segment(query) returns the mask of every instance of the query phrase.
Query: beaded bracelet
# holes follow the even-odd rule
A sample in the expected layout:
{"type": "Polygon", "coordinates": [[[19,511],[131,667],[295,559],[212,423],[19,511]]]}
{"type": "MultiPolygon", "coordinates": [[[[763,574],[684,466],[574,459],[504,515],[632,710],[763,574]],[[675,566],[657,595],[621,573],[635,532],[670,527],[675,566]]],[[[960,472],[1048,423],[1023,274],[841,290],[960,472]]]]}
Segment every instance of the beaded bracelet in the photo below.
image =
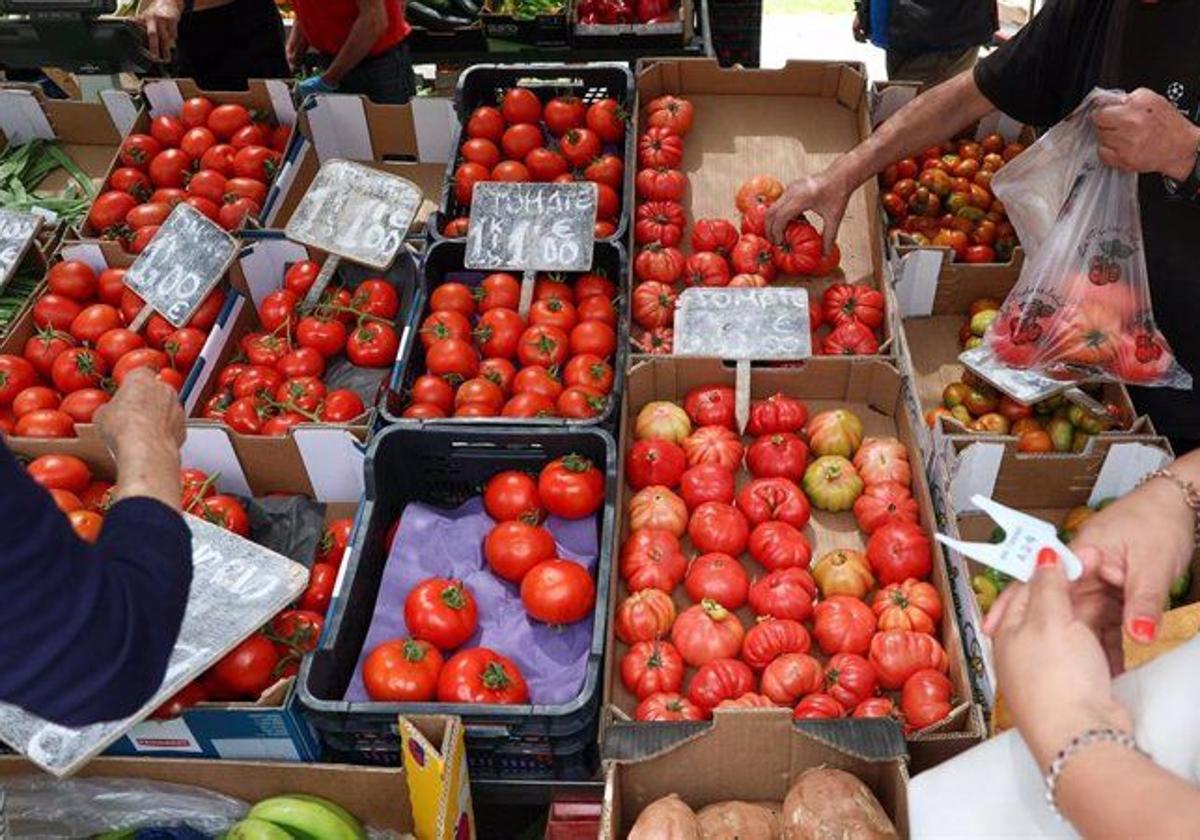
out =
{"type": "Polygon", "coordinates": [[[1138,482],[1139,487],[1157,478],[1163,478],[1175,484],[1182,494],[1186,505],[1192,510],[1195,519],[1193,532],[1195,541],[1200,542],[1200,491],[1190,482],[1180,477],[1168,468],[1162,468],[1149,473],[1138,482]]]}
{"type": "Polygon", "coordinates": [[[1046,791],[1046,800],[1050,808],[1060,819],[1064,819],[1057,806],[1056,797],[1056,789],[1059,778],[1068,761],[1078,753],[1093,744],[1106,742],[1114,743],[1127,748],[1145,757],[1149,757],[1147,753],[1139,748],[1132,734],[1111,728],[1100,728],[1088,730],[1075,737],[1059,751],[1051,762],[1044,780],[1046,791]]]}

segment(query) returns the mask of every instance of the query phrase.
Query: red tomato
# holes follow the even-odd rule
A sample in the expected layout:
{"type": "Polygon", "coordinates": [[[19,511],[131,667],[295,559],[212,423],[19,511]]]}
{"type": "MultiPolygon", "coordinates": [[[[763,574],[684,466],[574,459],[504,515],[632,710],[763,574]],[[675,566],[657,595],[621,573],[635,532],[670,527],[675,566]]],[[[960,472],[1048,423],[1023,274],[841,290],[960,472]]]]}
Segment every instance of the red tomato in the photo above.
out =
{"type": "Polygon", "coordinates": [[[610,188],[605,193],[606,201],[617,200],[615,208],[610,204],[602,211],[598,211],[598,217],[614,217],[619,211],[619,198],[616,192],[622,188],[624,177],[624,167],[620,157],[613,154],[605,154],[596,158],[587,165],[583,173],[585,179],[610,188]]]}
{"type": "Polygon", "coordinates": [[[326,388],[319,378],[311,376],[303,376],[288,379],[279,385],[274,393],[274,399],[286,409],[295,409],[299,411],[311,413],[317,411],[326,394],[326,388]]]}
{"type": "Polygon", "coordinates": [[[823,693],[813,693],[802,699],[794,711],[794,719],[800,720],[809,719],[831,719],[845,716],[845,709],[834,699],[830,695],[823,693]]]}
{"type": "Polygon", "coordinates": [[[556,298],[548,298],[532,302],[529,314],[529,325],[543,325],[556,327],[568,333],[579,322],[574,306],[569,302],[556,298]]]}
{"type": "Polygon", "coordinates": [[[83,493],[91,481],[91,472],[86,463],[76,456],[61,454],[49,454],[37,457],[29,463],[26,469],[32,479],[46,489],[59,489],[78,494],[83,493]]]}
{"type": "Polygon", "coordinates": [[[711,385],[694,388],[687,393],[682,405],[695,426],[722,426],[736,431],[736,420],[734,414],[734,392],[731,387],[711,385]]]}
{"type": "Polygon", "coordinates": [[[334,423],[349,423],[361,417],[366,410],[364,403],[357,393],[348,389],[338,389],[329,392],[321,409],[320,414],[320,421],[334,423]]]}
{"type": "Polygon", "coordinates": [[[685,588],[690,598],[697,602],[707,599],[713,600],[730,610],[739,609],[747,600],[749,589],[749,578],[744,568],[734,557],[720,553],[707,553],[696,557],[689,566],[685,579],[685,588]]]}
{"type": "Polygon", "coordinates": [[[162,151],[162,144],[151,135],[134,133],[127,136],[122,142],[117,156],[123,166],[145,169],[154,157],[162,151]]]}
{"type": "Polygon", "coordinates": [[[169,360],[166,354],[161,351],[150,348],[140,348],[132,351],[122,356],[113,367],[113,380],[120,386],[130,371],[140,368],[148,368],[157,372],[169,366],[169,360]]]}
{"type": "Polygon", "coordinates": [[[905,731],[910,732],[923,729],[946,718],[952,710],[953,683],[942,673],[933,669],[923,669],[917,671],[905,681],[902,690],[900,705],[905,724],[905,731]]]}
{"type": "MultiPolygon", "coordinates": [[[[54,359],[63,351],[75,345],[75,341],[70,334],[56,331],[39,329],[37,333],[27,340],[23,349],[23,358],[30,363],[38,374],[43,377],[49,377],[54,359]]],[[[0,384],[0,393],[5,389],[0,384]]]]}
{"type": "Polygon", "coordinates": [[[491,180],[491,170],[477,163],[467,162],[458,166],[453,175],[454,195],[459,205],[469,205],[472,199],[474,185],[479,182],[491,180]]]}
{"type": "MultiPolygon", "coordinates": [[[[233,496],[221,494],[215,494],[201,500],[203,518],[240,536],[247,537],[249,533],[249,522],[247,514],[240,501],[233,496]]],[[[316,576],[315,568],[310,576],[309,590],[312,590],[312,581],[316,576]]]]}
{"type": "Polygon", "coordinates": [[[619,639],[628,644],[662,638],[668,633],[674,621],[676,613],[673,601],[667,593],[657,589],[645,589],[634,593],[623,600],[617,609],[614,618],[614,631],[619,639]]]}
{"type": "Polygon", "coordinates": [[[395,318],[399,310],[400,300],[395,288],[385,280],[378,278],[371,278],[363,281],[354,290],[351,299],[351,308],[358,312],[363,313],[387,320],[391,320],[395,318]]]}
{"type": "Polygon", "coordinates": [[[569,341],[571,355],[592,354],[606,359],[612,356],[616,347],[616,333],[612,326],[601,321],[585,321],[575,326],[570,332],[569,341]]]}
{"type": "Polygon", "coordinates": [[[74,510],[67,515],[75,534],[81,539],[89,543],[95,543],[99,537],[104,517],[92,511],[74,510]]]}
{"type": "Polygon", "coordinates": [[[243,434],[261,434],[265,408],[261,403],[258,397],[250,396],[234,398],[225,408],[218,419],[222,420],[235,432],[243,434]]]}
{"type": "Polygon", "coordinates": [[[57,489],[50,489],[50,493],[58,509],[64,513],[70,513],[84,508],[83,504],[77,496],[69,491],[57,489]]]}
{"type": "Polygon", "coordinates": [[[487,358],[480,363],[478,374],[482,377],[494,382],[498,385],[506,398],[512,394],[514,382],[517,375],[516,367],[508,359],[496,358],[487,358]]]}
{"type": "Polygon", "coordinates": [[[535,325],[528,328],[520,335],[517,353],[517,357],[522,365],[541,365],[547,367],[561,365],[566,361],[569,350],[567,333],[557,327],[535,325]]]}
{"type": "Polygon", "coordinates": [[[626,458],[626,478],[631,488],[638,490],[651,485],[658,485],[673,488],[678,485],[686,467],[686,461],[683,451],[678,445],[663,439],[649,439],[635,442],[628,452],[626,458]]]}
{"type": "Polygon", "coordinates": [[[606,98],[595,101],[587,109],[585,117],[586,126],[598,135],[603,142],[611,144],[619,143],[624,137],[627,116],[615,99],[611,98],[606,98]]]}
{"type": "Polygon", "coordinates": [[[538,485],[532,477],[525,473],[513,470],[509,470],[497,474],[488,481],[484,489],[484,505],[488,514],[498,521],[520,520],[534,522],[542,517],[542,502],[539,494],[538,485]]]}
{"type": "Polygon", "coordinates": [[[100,302],[112,305],[119,306],[125,287],[123,280],[126,270],[109,268],[102,271],[98,278],[97,285],[97,292],[100,302]]]}
{"type": "MultiPolygon", "coordinates": [[[[526,327],[525,322],[514,309],[498,308],[484,312],[474,332],[482,354],[489,357],[511,359],[518,355],[519,343],[526,327]]],[[[450,312],[445,314],[458,315],[459,313],[450,312]]]]}
{"type": "Polygon", "coordinates": [[[307,610],[289,609],[277,615],[270,623],[271,633],[282,641],[276,642],[276,648],[283,657],[297,661],[304,653],[315,650],[324,625],[324,619],[321,614],[307,610]]]}
{"type": "Polygon", "coordinates": [[[140,202],[146,202],[154,190],[148,177],[142,170],[131,167],[122,167],[115,170],[110,177],[108,184],[109,189],[127,193],[140,202]]]}
{"type": "Polygon", "coordinates": [[[208,673],[208,677],[221,692],[229,693],[231,699],[256,699],[277,680],[276,669],[280,657],[274,645],[267,636],[261,633],[255,633],[214,664],[208,673]]]}
{"type": "Polygon", "coordinates": [[[204,97],[193,97],[184,101],[179,115],[183,124],[189,128],[205,125],[214,107],[212,101],[204,97]]]}
{"type": "Polygon", "coordinates": [[[339,320],[308,315],[300,319],[296,326],[296,341],[303,347],[315,350],[327,359],[337,355],[344,349],[347,339],[346,326],[339,320]]]}
{"type": "Polygon", "coordinates": [[[230,205],[240,198],[248,200],[254,207],[261,208],[266,198],[266,187],[261,181],[243,177],[229,177],[225,185],[224,202],[230,205]]]}
{"type": "Polygon", "coordinates": [[[300,609],[314,612],[324,615],[328,608],[332,597],[332,591],[336,581],[337,567],[329,563],[315,563],[310,570],[310,578],[308,586],[298,603],[300,609]]]}
{"type": "Polygon", "coordinates": [[[172,147],[180,145],[187,129],[185,125],[178,117],[171,115],[163,115],[153,119],[150,128],[150,135],[164,147],[172,147]]]}
{"type": "Polygon", "coordinates": [[[405,625],[413,638],[428,641],[440,650],[451,650],[465,644],[477,630],[477,609],[474,596],[461,582],[443,578],[429,578],[416,585],[406,596],[404,610],[405,625]]]}
{"type": "Polygon", "coordinates": [[[286,324],[294,324],[299,301],[296,295],[286,289],[278,289],[269,293],[263,300],[259,308],[259,317],[264,329],[270,332],[278,330],[286,324]]]}
{"type": "Polygon", "coordinates": [[[53,410],[59,408],[61,397],[54,389],[43,386],[31,386],[24,389],[15,396],[12,402],[12,411],[15,417],[19,418],[33,411],[40,410],[53,410]]]}
{"type": "Polygon", "coordinates": [[[276,370],[286,379],[308,376],[319,377],[325,372],[325,360],[321,353],[310,347],[300,347],[283,355],[275,364],[276,370]]]}
{"type": "Polygon", "coordinates": [[[761,692],[776,704],[790,706],[798,702],[802,697],[816,692],[824,686],[824,674],[820,663],[814,658],[805,653],[785,653],[767,665],[762,673],[761,692]]]}
{"type": "Polygon", "coordinates": [[[506,90],[501,100],[500,111],[505,121],[510,124],[519,123],[536,123],[540,121],[543,115],[542,104],[535,93],[525,88],[515,87],[506,90]]]}
{"type": "Polygon", "coordinates": [[[427,642],[405,638],[389,640],[378,645],[369,654],[363,665],[363,683],[369,697],[376,702],[419,702],[433,700],[436,694],[438,679],[444,664],[442,654],[427,642]]]}
{"type": "Polygon", "coordinates": [[[33,365],[24,357],[8,354],[0,354],[0,406],[9,406],[20,392],[33,385],[38,381],[38,375],[33,365]]]}
{"type": "MultiPolygon", "coordinates": [[[[108,364],[96,351],[85,348],[72,347],[62,352],[55,360],[51,369],[51,377],[55,387],[65,394],[85,387],[98,387],[108,371],[108,364]]],[[[122,378],[118,377],[116,381],[120,384],[122,378]]]]}
{"type": "Polygon", "coordinates": [[[505,397],[499,385],[483,377],[476,377],[461,383],[455,395],[455,405],[459,406],[465,403],[486,403],[499,410],[504,403],[505,397]]]}
{"type": "Polygon", "coordinates": [[[466,124],[466,135],[471,138],[486,138],[498,144],[505,129],[505,118],[497,108],[489,106],[482,106],[475,109],[470,116],[466,124]]]}
{"type": "Polygon", "coordinates": [[[539,394],[548,398],[552,401],[556,401],[563,391],[563,385],[543,366],[537,364],[522,368],[515,376],[512,389],[515,394],[526,393],[539,394]]]}
{"type": "Polygon", "coordinates": [[[424,374],[416,379],[411,388],[411,394],[414,402],[436,405],[446,412],[450,411],[454,405],[454,389],[450,384],[440,377],[424,374]]]}
{"type": "Polygon", "coordinates": [[[469,318],[476,314],[476,306],[475,297],[470,287],[462,283],[452,282],[446,282],[436,287],[430,296],[429,307],[430,311],[456,311],[469,318]]]}
{"type": "Polygon", "coordinates": [[[807,498],[794,482],[783,478],[754,479],[743,487],[737,493],[737,505],[752,526],[773,520],[783,521],[801,530],[807,523],[811,514],[811,508],[807,498]]]}
{"type": "Polygon", "coordinates": [[[67,332],[72,322],[82,309],[79,303],[69,298],[53,293],[49,293],[41,296],[35,303],[32,310],[32,318],[37,326],[44,329],[50,329],[61,332],[67,332]]]}
{"type": "Polygon", "coordinates": [[[317,262],[310,260],[300,260],[288,266],[284,276],[283,287],[291,292],[299,299],[304,299],[320,272],[320,266],[317,262]]]}
{"type": "Polygon", "coordinates": [[[564,383],[568,386],[583,386],[594,389],[602,394],[608,393],[612,390],[614,378],[612,367],[598,356],[591,354],[582,354],[574,357],[569,361],[564,371],[564,383]]]}
{"type": "Polygon", "coordinates": [[[250,112],[243,106],[238,104],[224,104],[215,107],[209,112],[205,121],[206,126],[219,138],[224,141],[228,140],[240,129],[250,124],[252,120],[250,112]]]}
{"type": "Polygon", "coordinates": [[[735,490],[735,479],[732,471],[717,464],[697,464],[687,469],[680,478],[680,494],[689,510],[695,510],[707,502],[729,504],[733,502],[735,490]]]}
{"type": "MultiPolygon", "coordinates": [[[[201,169],[215,171],[232,180],[235,175],[234,161],[238,150],[230,144],[219,143],[209,147],[202,152],[199,160],[201,169]]],[[[263,195],[265,198],[265,187],[262,188],[263,195]]]]}
{"type": "Polygon", "coordinates": [[[550,133],[558,138],[571,129],[583,127],[586,121],[587,108],[579,98],[571,96],[559,96],[553,98],[546,103],[542,116],[550,133]]]}
{"type": "Polygon", "coordinates": [[[252,123],[237,130],[229,139],[229,144],[240,150],[249,146],[270,146],[270,138],[266,130],[259,125],[252,123]]]}
{"type": "Polygon", "coordinates": [[[585,128],[579,128],[568,131],[560,140],[560,151],[570,165],[577,169],[581,169],[594,159],[599,156],[602,149],[602,145],[599,136],[589,129],[585,128]]]}
{"type": "Polygon", "coordinates": [[[482,165],[489,170],[501,161],[500,151],[495,142],[489,139],[481,137],[473,137],[462,144],[460,151],[464,160],[482,165]]]}
{"type": "Polygon", "coordinates": [[[188,182],[187,191],[190,195],[206,198],[216,203],[223,202],[226,191],[227,179],[225,175],[215,170],[204,169],[194,174],[188,182]]]}
{"type": "Polygon", "coordinates": [[[827,692],[845,708],[854,708],[865,702],[877,693],[877,679],[874,669],[866,659],[857,654],[839,653],[830,658],[825,670],[825,682],[827,686],[827,692]]]}
{"type": "Polygon", "coordinates": [[[758,478],[782,477],[798,482],[803,476],[808,458],[808,447],[800,437],[791,433],[778,433],[760,437],[747,449],[746,462],[752,474],[758,478]]]}
{"type": "Polygon", "coordinates": [[[127,192],[116,190],[110,190],[100,194],[93,203],[87,218],[87,223],[89,227],[109,238],[116,238],[119,232],[112,229],[123,223],[126,215],[139,201],[127,192]]]}
{"type": "Polygon", "coordinates": [[[520,283],[513,275],[502,272],[497,272],[486,276],[482,281],[478,290],[478,311],[483,313],[493,309],[507,309],[516,310],[519,304],[520,292],[520,283]]]}
{"type": "Polygon", "coordinates": [[[881,525],[870,537],[867,548],[867,557],[873,573],[881,585],[900,583],[909,578],[922,579],[928,577],[932,569],[932,556],[930,540],[922,526],[910,521],[898,520],[881,525]]]}
{"type": "Polygon", "coordinates": [[[443,666],[438,682],[437,699],[442,702],[500,704],[523,704],[529,701],[528,687],[517,666],[509,659],[487,648],[479,647],[459,651],[443,666]]]}
{"type": "Polygon", "coordinates": [[[682,686],[684,665],[681,657],[673,645],[664,641],[639,641],[622,658],[620,665],[621,679],[627,690],[635,696],[639,702],[660,692],[675,692],[682,686]]]}
{"type": "Polygon", "coordinates": [[[203,330],[209,330],[215,324],[216,320],[223,308],[225,301],[225,291],[218,287],[208,294],[185,325],[203,330]]]}
{"type": "Polygon", "coordinates": [[[345,352],[350,362],[358,367],[379,368],[389,367],[395,361],[399,347],[399,340],[392,325],[373,321],[366,321],[351,332],[347,340],[345,352]]]}
{"type": "Polygon", "coordinates": [[[749,602],[754,613],[760,616],[767,615],[799,621],[806,621],[813,612],[813,603],[817,593],[816,585],[806,568],[790,567],[770,572],[764,577],[757,579],[750,587],[749,602]]]}
{"type": "Polygon", "coordinates": [[[591,575],[585,567],[578,562],[556,558],[552,558],[535,564],[522,578],[520,588],[522,602],[529,616],[538,621],[557,626],[577,622],[591,615],[595,602],[596,590],[591,575]]]}
{"type": "Polygon", "coordinates": [[[769,617],[763,617],[746,632],[741,648],[741,658],[755,670],[761,670],[778,657],[790,653],[808,653],[811,647],[811,641],[808,633],[803,624],[795,620],[769,617]]]}
{"type": "Polygon", "coordinates": [[[872,643],[876,628],[875,618],[869,607],[856,597],[835,595],[820,601],[813,610],[814,620],[814,636],[824,653],[831,655],[835,653],[853,653],[861,655],[867,652],[872,643]]]}
{"type": "Polygon", "coordinates": [[[639,702],[635,710],[635,719],[639,721],[701,721],[707,719],[709,712],[676,693],[661,692],[652,695],[639,702]]]}
{"type": "MultiPolygon", "coordinates": [[[[184,151],[194,159],[202,159],[205,153],[216,144],[216,137],[210,130],[202,126],[197,126],[186,131],[182,136],[178,145],[184,151]]],[[[203,167],[203,160],[200,165],[203,167]]]]}
{"type": "Polygon", "coordinates": [[[233,166],[235,175],[239,178],[245,178],[255,180],[265,184],[270,182],[277,172],[282,158],[279,153],[260,145],[251,145],[239,149],[235,154],[233,166]]]}
{"type": "Polygon", "coordinates": [[[932,585],[909,578],[902,583],[889,584],[876,592],[871,603],[881,630],[908,630],[933,634],[942,615],[941,601],[936,589],[932,585]]]}
{"type": "Polygon", "coordinates": [[[737,656],[745,632],[737,616],[713,600],[705,600],[686,609],[678,616],[671,630],[671,641],[679,651],[685,662],[694,667],[699,667],[710,661],[737,656]]]}
{"type": "Polygon", "coordinates": [[[630,535],[622,546],[619,564],[620,574],[631,593],[651,588],[669,592],[684,579],[687,562],[682,553],[678,539],[670,531],[648,528],[636,531],[630,535]]]}
{"type": "Polygon", "coordinates": [[[674,169],[679,167],[683,157],[683,143],[681,138],[667,128],[659,127],[651,127],[644,132],[638,143],[638,165],[643,168],[657,168],[674,169]]]}
{"type": "Polygon", "coordinates": [[[166,204],[172,208],[186,200],[188,196],[186,190],[177,188],[160,188],[154,190],[151,194],[148,200],[151,203],[162,203],[166,204]]]}
{"type": "MultiPolygon", "coordinates": [[[[500,414],[505,417],[522,418],[549,417],[556,415],[556,402],[542,394],[529,392],[522,392],[514,395],[504,404],[500,414]]],[[[493,415],[476,415],[480,416],[495,416],[493,415]]]]}
{"type": "Polygon", "coordinates": [[[715,658],[702,664],[689,683],[687,691],[688,698],[699,707],[710,710],[724,700],[737,698],[755,689],[755,676],[746,664],[738,660],[730,658],[715,658]]]}
{"type": "MultiPolygon", "coordinates": [[[[640,326],[647,330],[670,326],[673,322],[676,299],[675,291],[672,285],[673,281],[660,282],[656,280],[647,280],[636,285],[633,293],[632,308],[633,320],[640,326]]],[[[682,271],[682,260],[678,268],[682,271]]]]}
{"type": "Polygon", "coordinates": [[[752,557],[770,571],[793,567],[808,568],[811,560],[811,546],[802,532],[786,522],[771,522],[762,523],[756,526],[751,535],[748,547],[752,557]]]}
{"type": "Polygon", "coordinates": [[[193,163],[192,158],[185,152],[180,149],[172,148],[163,151],[154,156],[149,165],[148,172],[152,184],[157,188],[165,187],[180,188],[184,187],[193,163]]]}
{"type": "Polygon", "coordinates": [[[944,673],[948,670],[948,657],[938,640],[928,634],[899,630],[888,630],[877,633],[869,642],[869,660],[876,672],[881,687],[888,690],[898,690],[917,671],[928,668],[944,673]]]}
{"type": "Polygon", "coordinates": [[[749,526],[744,515],[732,505],[716,502],[704,502],[693,511],[687,530],[689,537],[698,550],[704,552],[717,552],[738,556],[745,550],[749,537],[749,526]]]}
{"type": "Polygon", "coordinates": [[[75,437],[74,422],[69,415],[59,410],[44,409],[29,412],[16,420],[13,432],[17,437],[52,438],[75,437]]]}
{"type": "Polygon", "coordinates": [[[553,559],[557,553],[553,536],[542,527],[517,520],[498,523],[488,534],[484,542],[484,555],[489,567],[496,575],[512,583],[520,583],[528,571],[543,561],[553,559]]]}
{"type": "Polygon", "coordinates": [[[543,468],[538,478],[538,496],[548,512],[565,519],[580,519],[590,515],[600,508],[604,501],[604,474],[585,457],[576,454],[572,454],[552,461],[543,468]]]}
{"type": "Polygon", "coordinates": [[[156,227],[161,225],[169,215],[172,209],[169,205],[162,203],[143,203],[133,208],[126,216],[125,222],[134,232],[145,227],[156,227]]]}
{"type": "Polygon", "coordinates": [[[72,321],[69,332],[79,341],[95,345],[103,333],[122,327],[123,321],[120,312],[114,307],[107,304],[97,303],[86,306],[72,321]]]}

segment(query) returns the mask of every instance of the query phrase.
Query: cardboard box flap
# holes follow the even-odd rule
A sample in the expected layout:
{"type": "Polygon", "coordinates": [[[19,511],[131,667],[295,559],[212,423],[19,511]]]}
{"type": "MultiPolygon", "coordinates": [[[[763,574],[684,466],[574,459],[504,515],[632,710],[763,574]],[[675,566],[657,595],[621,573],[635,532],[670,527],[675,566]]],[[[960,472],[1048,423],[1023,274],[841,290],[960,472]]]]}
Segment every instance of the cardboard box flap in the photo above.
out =
{"type": "Polygon", "coordinates": [[[1088,502],[1089,507],[1108,499],[1118,498],[1133,490],[1150,473],[1166,466],[1171,460],[1170,454],[1157,447],[1141,443],[1132,442],[1113,444],[1105,457],[1088,502]]]}
{"type": "Polygon", "coordinates": [[[36,94],[28,90],[7,88],[0,90],[0,131],[9,143],[14,145],[27,143],[35,139],[54,140],[55,136],[54,130],[36,94]]]}
{"type": "Polygon", "coordinates": [[[1005,449],[1004,444],[979,442],[969,445],[960,452],[951,469],[950,478],[950,494],[952,510],[956,513],[978,510],[971,501],[972,496],[979,494],[991,499],[994,491],[1005,449]]]}
{"type": "Polygon", "coordinates": [[[253,110],[269,110],[279,124],[293,126],[296,116],[286,84],[276,80],[250,79],[245,91],[206,91],[201,89],[194,80],[186,78],[145,81],[142,91],[148,101],[150,117],[179,114],[185,100],[197,96],[208,96],[224,104],[241,104],[253,110]]]}
{"type": "Polygon", "coordinates": [[[706,93],[744,95],[833,97],[844,107],[855,110],[862,104],[866,95],[866,72],[861,64],[799,61],[788,60],[781,69],[721,67],[715,59],[699,58],[668,61],[644,62],[638,66],[638,89],[648,80],[668,91],[682,95],[702,91],[706,93]]]}
{"type": "Polygon", "coordinates": [[[138,110],[131,96],[123,90],[110,89],[100,91],[99,96],[111,119],[115,128],[123,135],[127,134],[131,131],[138,116],[138,110]]]}

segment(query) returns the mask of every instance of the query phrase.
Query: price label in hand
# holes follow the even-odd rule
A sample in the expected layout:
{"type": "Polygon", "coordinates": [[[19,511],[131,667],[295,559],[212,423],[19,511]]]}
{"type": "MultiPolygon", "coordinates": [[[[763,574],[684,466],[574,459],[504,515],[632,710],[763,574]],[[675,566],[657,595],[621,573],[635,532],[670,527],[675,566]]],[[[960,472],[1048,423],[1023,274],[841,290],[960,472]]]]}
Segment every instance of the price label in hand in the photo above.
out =
{"type": "MultiPolygon", "coordinates": [[[[150,243],[125,274],[123,282],[176,328],[185,325],[199,305],[225,274],[236,255],[237,244],[230,234],[192,207],[181,203],[174,208],[150,243]]],[[[130,328],[139,328],[149,312],[144,308],[130,328]]]]}
{"type": "Polygon", "coordinates": [[[473,191],[464,266],[474,269],[581,272],[591,269],[593,256],[597,193],[595,185],[587,182],[569,184],[533,183],[479,182],[473,191]]]}
{"type": "Polygon", "coordinates": [[[4,288],[19,267],[26,251],[40,228],[42,221],[40,217],[34,214],[18,213],[0,209],[0,291],[4,288]]]}

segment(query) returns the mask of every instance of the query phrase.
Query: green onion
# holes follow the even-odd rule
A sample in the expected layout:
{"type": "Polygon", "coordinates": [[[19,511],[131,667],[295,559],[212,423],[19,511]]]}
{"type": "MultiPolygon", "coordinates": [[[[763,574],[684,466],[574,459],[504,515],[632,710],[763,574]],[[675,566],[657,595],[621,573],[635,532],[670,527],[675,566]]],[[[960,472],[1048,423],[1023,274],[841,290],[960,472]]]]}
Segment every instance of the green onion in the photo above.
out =
{"type": "Polygon", "coordinates": [[[0,206],[11,210],[28,212],[38,207],[53,212],[66,224],[75,224],[83,219],[96,193],[91,180],[59,147],[57,142],[37,139],[28,143],[9,147],[0,152],[0,206]],[[36,188],[47,176],[61,168],[69,174],[72,181],[61,195],[50,196],[35,194],[36,188]]]}

